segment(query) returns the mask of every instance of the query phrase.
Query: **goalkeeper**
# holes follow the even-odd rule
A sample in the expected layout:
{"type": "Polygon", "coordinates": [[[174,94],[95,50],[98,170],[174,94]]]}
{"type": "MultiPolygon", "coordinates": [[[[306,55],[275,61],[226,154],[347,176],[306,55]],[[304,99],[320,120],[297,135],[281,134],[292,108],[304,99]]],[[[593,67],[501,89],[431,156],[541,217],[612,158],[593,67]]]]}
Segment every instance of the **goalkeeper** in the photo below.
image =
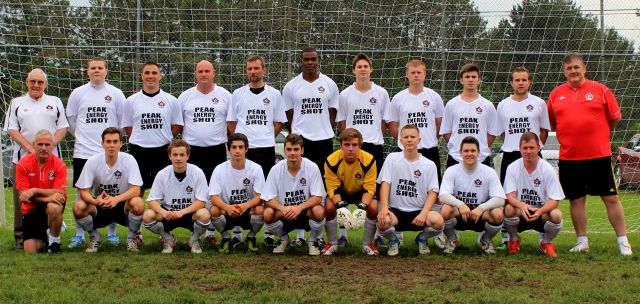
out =
{"type": "Polygon", "coordinates": [[[378,253],[372,242],[376,227],[377,209],[377,202],[374,198],[376,187],[377,169],[375,160],[371,154],[362,150],[363,137],[357,129],[347,128],[339,135],[340,149],[332,153],[326,160],[324,166],[324,178],[328,197],[325,204],[326,228],[328,243],[322,251],[322,255],[330,255],[338,249],[337,238],[337,209],[343,208],[350,204],[356,204],[361,213],[366,211],[362,250],[366,255],[377,255],[378,253]]]}

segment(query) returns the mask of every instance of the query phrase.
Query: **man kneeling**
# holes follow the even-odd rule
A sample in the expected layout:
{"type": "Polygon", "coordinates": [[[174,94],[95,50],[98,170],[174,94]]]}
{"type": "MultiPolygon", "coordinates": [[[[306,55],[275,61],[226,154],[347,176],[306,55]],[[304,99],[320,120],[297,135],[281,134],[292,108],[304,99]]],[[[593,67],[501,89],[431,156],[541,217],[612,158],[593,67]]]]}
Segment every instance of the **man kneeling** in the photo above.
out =
{"type": "Polygon", "coordinates": [[[558,209],[559,201],[565,197],[557,176],[551,165],[538,156],[540,149],[538,137],[535,133],[527,132],[520,137],[519,149],[522,157],[511,164],[507,167],[504,189],[507,194],[507,204],[504,211],[505,215],[504,224],[509,235],[509,254],[519,253],[521,241],[517,232],[528,230],[535,230],[543,233],[542,241],[538,248],[549,257],[557,257],[552,241],[557,235],[562,227],[563,217],[562,212],[558,209]]]}
{"type": "Polygon", "coordinates": [[[145,227],[154,233],[160,235],[163,246],[162,253],[172,253],[176,243],[176,238],[169,232],[178,227],[186,228],[193,232],[187,243],[192,253],[202,253],[199,241],[200,237],[210,224],[210,212],[204,207],[207,200],[207,182],[203,171],[196,166],[187,163],[190,153],[190,146],[183,140],[173,140],[168,147],[169,158],[172,164],[159,171],[155,178],[148,197],[149,209],[145,211],[143,218],[145,227]]]}

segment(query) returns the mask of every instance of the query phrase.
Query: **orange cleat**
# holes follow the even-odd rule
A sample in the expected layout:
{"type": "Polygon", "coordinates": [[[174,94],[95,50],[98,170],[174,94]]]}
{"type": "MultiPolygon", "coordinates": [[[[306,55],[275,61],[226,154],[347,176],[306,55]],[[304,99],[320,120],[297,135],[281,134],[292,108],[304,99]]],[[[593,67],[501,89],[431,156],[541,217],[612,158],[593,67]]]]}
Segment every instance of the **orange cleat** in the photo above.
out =
{"type": "Polygon", "coordinates": [[[552,243],[542,243],[544,244],[540,244],[539,248],[546,256],[553,257],[557,257],[554,246],[552,243]]]}
{"type": "Polygon", "coordinates": [[[519,239],[517,240],[509,240],[508,245],[508,250],[510,254],[516,254],[520,252],[520,250],[521,240],[519,239]]]}

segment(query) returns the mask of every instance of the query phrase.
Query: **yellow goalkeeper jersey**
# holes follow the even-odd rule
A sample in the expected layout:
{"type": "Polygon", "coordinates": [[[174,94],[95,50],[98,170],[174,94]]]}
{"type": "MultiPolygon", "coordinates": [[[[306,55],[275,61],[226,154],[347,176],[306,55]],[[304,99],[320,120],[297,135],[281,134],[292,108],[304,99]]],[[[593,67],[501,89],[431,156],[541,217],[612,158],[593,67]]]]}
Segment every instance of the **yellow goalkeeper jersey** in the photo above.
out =
{"type": "Polygon", "coordinates": [[[332,197],[338,189],[347,194],[352,194],[364,190],[374,196],[376,189],[377,169],[375,160],[370,153],[361,150],[357,159],[354,163],[348,165],[344,159],[342,150],[337,150],[330,155],[325,162],[324,167],[324,172],[325,184],[328,196],[332,197]]]}

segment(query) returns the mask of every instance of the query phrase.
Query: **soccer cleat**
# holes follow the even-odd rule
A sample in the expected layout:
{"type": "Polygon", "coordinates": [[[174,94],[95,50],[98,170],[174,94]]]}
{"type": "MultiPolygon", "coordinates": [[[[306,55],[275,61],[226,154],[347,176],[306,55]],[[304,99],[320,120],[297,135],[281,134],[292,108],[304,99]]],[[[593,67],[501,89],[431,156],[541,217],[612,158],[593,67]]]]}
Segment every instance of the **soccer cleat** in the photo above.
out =
{"type": "Polygon", "coordinates": [[[231,240],[229,244],[229,245],[233,250],[242,244],[242,240],[239,238],[234,236],[231,240]]]}
{"type": "Polygon", "coordinates": [[[266,248],[267,247],[272,248],[276,246],[276,243],[273,237],[265,237],[263,241],[266,248]]]}
{"type": "Polygon", "coordinates": [[[337,244],[337,246],[342,247],[346,247],[348,245],[348,241],[347,237],[343,236],[342,236],[338,239],[337,244]]]}
{"type": "Polygon", "coordinates": [[[289,240],[283,240],[281,239],[276,245],[273,250],[272,252],[278,254],[284,253],[289,243],[289,240]]]}
{"type": "Polygon", "coordinates": [[[228,238],[222,238],[220,246],[218,249],[218,252],[222,254],[224,254],[229,253],[230,249],[230,239],[228,238]]]}
{"type": "Polygon", "coordinates": [[[520,250],[521,240],[519,239],[515,240],[509,240],[508,243],[508,250],[510,254],[516,254],[520,252],[520,250]]]}
{"type": "Polygon", "coordinates": [[[218,241],[218,240],[215,235],[212,234],[205,237],[205,241],[211,245],[211,246],[215,247],[218,241]]]}
{"type": "Polygon", "coordinates": [[[554,246],[552,243],[543,243],[539,245],[539,249],[547,256],[552,257],[557,257],[554,246]]]}
{"type": "Polygon", "coordinates": [[[322,255],[326,256],[330,256],[331,255],[338,250],[338,244],[333,242],[328,242],[322,251],[322,255]]]}
{"type": "Polygon", "coordinates": [[[496,250],[499,251],[504,251],[508,249],[509,245],[509,241],[505,241],[496,246],[496,250]]]}
{"type": "Polygon", "coordinates": [[[444,249],[446,244],[446,238],[444,235],[444,233],[440,233],[434,238],[434,242],[437,247],[441,249],[444,249]]]}
{"type": "Polygon", "coordinates": [[[247,243],[247,247],[248,251],[253,252],[258,252],[257,241],[255,237],[247,237],[246,241],[247,243]]]}
{"type": "Polygon", "coordinates": [[[480,248],[487,254],[495,254],[496,252],[493,242],[491,240],[487,241],[481,238],[479,242],[480,248]]]}
{"type": "Polygon", "coordinates": [[[571,254],[572,253],[579,253],[583,252],[585,253],[589,251],[589,245],[581,242],[579,242],[570,249],[571,254]]]}
{"type": "Polygon", "coordinates": [[[114,246],[119,246],[120,242],[119,236],[115,235],[108,235],[107,240],[108,243],[114,246]]]}
{"type": "Polygon", "coordinates": [[[195,242],[191,242],[190,240],[191,239],[187,240],[187,244],[190,249],[191,253],[199,254],[203,252],[202,251],[199,241],[197,239],[195,242]]]}
{"type": "Polygon", "coordinates": [[[445,248],[443,251],[443,253],[448,254],[452,254],[455,250],[459,243],[459,240],[455,239],[451,239],[446,243],[445,248]]]}
{"type": "Polygon", "coordinates": [[[631,246],[628,242],[624,242],[619,244],[619,249],[622,256],[631,256],[633,255],[632,251],[631,246]]]}
{"type": "Polygon", "coordinates": [[[308,248],[308,254],[311,256],[317,256],[321,254],[320,250],[316,247],[317,243],[318,242],[309,241],[307,242],[308,248]]]}
{"type": "Polygon", "coordinates": [[[87,245],[85,252],[89,253],[93,253],[97,252],[99,247],[101,243],[100,236],[101,235],[97,234],[95,235],[91,235],[90,238],[89,242],[87,245]]]}
{"type": "Polygon", "coordinates": [[[138,252],[138,244],[135,238],[127,238],[126,241],[126,247],[127,251],[132,252],[138,252]]]}
{"type": "Polygon", "coordinates": [[[306,240],[301,238],[297,238],[297,239],[293,241],[290,243],[290,247],[295,248],[301,247],[305,244],[306,240]]]}
{"type": "Polygon", "coordinates": [[[48,254],[60,254],[61,252],[61,247],[60,243],[56,242],[52,242],[48,247],[48,254]]]}
{"type": "Polygon", "coordinates": [[[387,248],[387,245],[384,240],[381,236],[377,236],[379,237],[376,237],[374,242],[376,247],[381,248],[387,248]]]}
{"type": "Polygon", "coordinates": [[[326,245],[326,243],[323,238],[318,238],[316,241],[318,249],[319,248],[324,248],[326,245]]]}
{"type": "Polygon", "coordinates": [[[387,253],[388,256],[396,256],[399,254],[399,250],[400,242],[398,239],[394,239],[389,242],[389,247],[387,253]]]}
{"type": "Polygon", "coordinates": [[[373,243],[368,243],[370,244],[364,245],[362,247],[362,251],[365,255],[370,256],[378,256],[379,253],[373,243]]]}
{"type": "Polygon", "coordinates": [[[139,231],[135,233],[135,240],[137,244],[138,245],[142,245],[143,243],[143,237],[140,231],[139,231]]]}
{"type": "Polygon", "coordinates": [[[428,246],[427,240],[423,240],[417,237],[416,236],[415,242],[418,246],[419,252],[419,254],[423,255],[424,254],[430,254],[430,250],[428,246]]]}
{"type": "Polygon", "coordinates": [[[176,239],[173,235],[169,235],[169,238],[164,238],[161,240],[163,247],[163,248],[161,252],[165,254],[169,254],[173,252],[173,248],[175,247],[176,243],[176,239]]]}
{"type": "Polygon", "coordinates": [[[68,248],[78,248],[83,246],[85,241],[83,236],[76,235],[71,237],[71,241],[69,245],[68,244],[68,248]]]}

